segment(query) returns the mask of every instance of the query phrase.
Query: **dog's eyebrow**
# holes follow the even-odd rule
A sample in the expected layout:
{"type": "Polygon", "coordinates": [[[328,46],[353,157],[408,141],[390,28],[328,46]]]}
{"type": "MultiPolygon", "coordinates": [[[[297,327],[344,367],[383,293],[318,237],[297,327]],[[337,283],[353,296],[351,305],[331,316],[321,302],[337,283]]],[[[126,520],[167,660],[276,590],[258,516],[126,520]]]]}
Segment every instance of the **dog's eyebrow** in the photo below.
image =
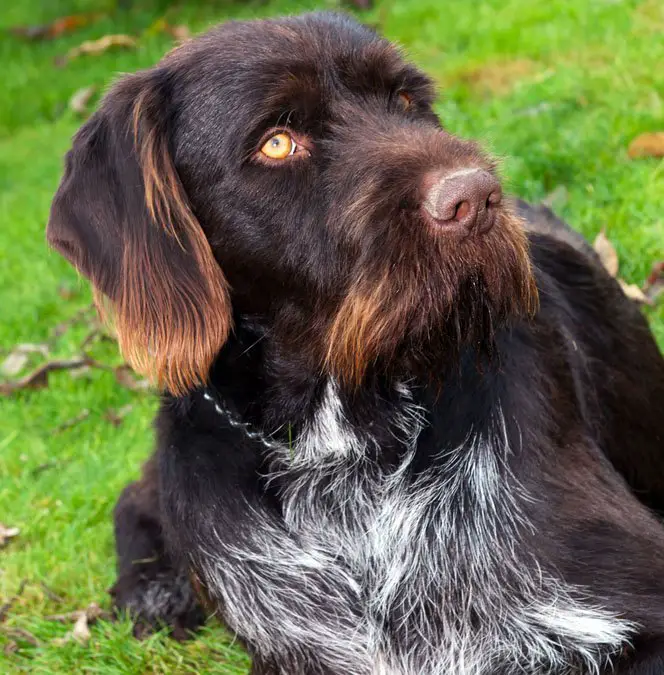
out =
{"type": "Polygon", "coordinates": [[[339,72],[343,84],[353,91],[364,93],[369,91],[379,93],[391,93],[397,90],[406,90],[425,103],[430,103],[434,97],[434,90],[431,80],[416,68],[403,60],[397,48],[389,42],[377,41],[366,46],[360,54],[354,54],[350,57],[343,57],[339,64],[339,72]]]}
{"type": "Polygon", "coordinates": [[[319,102],[321,95],[321,87],[318,73],[311,69],[301,69],[289,68],[274,78],[274,84],[271,84],[264,98],[264,103],[267,108],[300,107],[304,104],[310,105],[319,102]]]}

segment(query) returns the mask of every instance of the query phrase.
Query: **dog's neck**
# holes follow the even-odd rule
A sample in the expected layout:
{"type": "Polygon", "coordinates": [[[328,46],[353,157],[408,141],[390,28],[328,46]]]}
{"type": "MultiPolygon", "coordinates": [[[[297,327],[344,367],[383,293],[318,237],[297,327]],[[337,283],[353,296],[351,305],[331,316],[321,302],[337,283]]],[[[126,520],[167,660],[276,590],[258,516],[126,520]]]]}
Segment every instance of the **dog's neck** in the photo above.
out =
{"type": "Polygon", "coordinates": [[[410,425],[398,421],[417,410],[419,415],[434,416],[440,423],[437,432],[441,444],[455,446],[461,444],[470,431],[482,432],[499,411],[502,388],[495,360],[479,357],[471,347],[463,349],[458,360],[441,368],[435,376],[419,376],[402,367],[395,368],[393,373],[375,371],[358,387],[347,387],[335,377],[312,368],[302,355],[289,349],[258,322],[240,319],[234,336],[217,359],[205,396],[217,413],[268,448],[273,443],[289,442],[314,420],[322,408],[335,409],[359,436],[371,433],[373,445],[380,447],[383,458],[402,449],[402,431],[410,425]]]}

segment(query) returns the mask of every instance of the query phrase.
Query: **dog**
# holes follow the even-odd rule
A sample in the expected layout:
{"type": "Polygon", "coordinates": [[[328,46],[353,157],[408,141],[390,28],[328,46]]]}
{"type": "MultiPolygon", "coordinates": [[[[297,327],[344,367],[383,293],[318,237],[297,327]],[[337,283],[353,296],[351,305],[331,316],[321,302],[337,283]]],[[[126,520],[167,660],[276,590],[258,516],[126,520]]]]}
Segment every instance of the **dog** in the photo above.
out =
{"type": "Polygon", "coordinates": [[[113,592],[115,606],[132,614],[138,635],[164,624],[182,638],[215,613],[251,652],[255,675],[540,675],[664,673],[664,409],[664,361],[645,321],[582,238],[545,208],[509,199],[503,193],[495,162],[477,144],[446,132],[433,110],[433,83],[386,40],[344,15],[320,13],[287,18],[226,23],[174,50],[152,69],[122,78],[73,140],[47,228],[48,241],[93,282],[102,312],[113,318],[122,352],[138,371],[150,375],[163,391],[156,427],[157,447],[140,480],[127,487],[114,510],[119,573],[113,592]]]}

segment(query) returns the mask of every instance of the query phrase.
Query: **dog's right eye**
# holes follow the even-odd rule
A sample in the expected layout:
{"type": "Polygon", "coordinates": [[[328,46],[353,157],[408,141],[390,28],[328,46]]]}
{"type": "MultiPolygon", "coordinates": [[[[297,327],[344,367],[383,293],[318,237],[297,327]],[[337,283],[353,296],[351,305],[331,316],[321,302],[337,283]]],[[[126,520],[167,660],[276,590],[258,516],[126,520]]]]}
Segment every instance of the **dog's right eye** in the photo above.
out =
{"type": "Polygon", "coordinates": [[[287,132],[281,132],[269,138],[262,146],[260,152],[265,156],[271,159],[278,160],[285,159],[295,153],[298,147],[293,138],[287,132]]]}
{"type": "Polygon", "coordinates": [[[268,165],[273,165],[288,161],[289,162],[293,159],[301,159],[311,156],[312,140],[305,134],[301,134],[294,131],[284,129],[274,128],[264,135],[258,145],[258,150],[254,153],[253,159],[268,165]]]}

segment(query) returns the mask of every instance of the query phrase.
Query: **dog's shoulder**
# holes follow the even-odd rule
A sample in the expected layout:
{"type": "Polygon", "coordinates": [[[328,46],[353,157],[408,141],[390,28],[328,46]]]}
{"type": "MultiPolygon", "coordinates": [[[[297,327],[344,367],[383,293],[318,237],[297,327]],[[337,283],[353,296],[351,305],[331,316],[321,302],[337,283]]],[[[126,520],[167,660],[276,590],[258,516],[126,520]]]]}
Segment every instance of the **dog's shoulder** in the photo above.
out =
{"type": "Polygon", "coordinates": [[[550,208],[543,204],[531,204],[522,200],[516,200],[515,205],[516,214],[522,219],[525,229],[531,237],[539,235],[551,240],[559,245],[570,247],[584,256],[592,264],[602,264],[598,256],[590,244],[583,236],[555,214],[550,208]]]}

